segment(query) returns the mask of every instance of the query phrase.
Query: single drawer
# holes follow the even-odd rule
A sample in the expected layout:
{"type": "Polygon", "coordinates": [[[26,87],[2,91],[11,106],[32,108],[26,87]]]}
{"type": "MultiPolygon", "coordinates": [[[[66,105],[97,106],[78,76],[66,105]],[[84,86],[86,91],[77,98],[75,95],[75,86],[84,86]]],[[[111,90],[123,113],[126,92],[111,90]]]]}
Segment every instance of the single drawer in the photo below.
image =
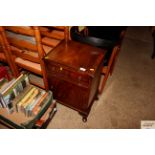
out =
{"type": "Polygon", "coordinates": [[[58,78],[60,78],[64,80],[69,81],[69,82],[74,83],[78,85],[82,85],[88,87],[90,83],[91,77],[89,75],[82,73],[69,70],[61,66],[52,65],[51,64],[49,68],[47,65],[49,77],[50,76],[54,76],[58,78]]]}

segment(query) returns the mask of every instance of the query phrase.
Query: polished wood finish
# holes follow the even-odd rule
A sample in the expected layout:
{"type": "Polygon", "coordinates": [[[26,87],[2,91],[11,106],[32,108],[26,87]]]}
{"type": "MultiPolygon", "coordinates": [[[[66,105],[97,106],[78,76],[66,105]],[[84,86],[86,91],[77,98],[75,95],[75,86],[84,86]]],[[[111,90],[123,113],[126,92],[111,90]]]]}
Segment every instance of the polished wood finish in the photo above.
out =
{"type": "Polygon", "coordinates": [[[122,42],[126,33],[126,30],[122,30],[120,34],[120,39],[114,47],[113,47],[111,56],[110,57],[109,61],[107,66],[103,66],[102,69],[101,74],[104,75],[103,82],[102,80],[101,86],[99,90],[100,95],[103,91],[107,80],[110,74],[111,75],[112,75],[114,68],[117,58],[118,54],[119,54],[122,42]]]}
{"type": "Polygon", "coordinates": [[[0,61],[5,62],[6,62],[6,57],[4,51],[5,46],[4,48],[4,46],[2,36],[0,32],[0,61]]]}
{"type": "Polygon", "coordinates": [[[69,36],[69,26],[65,26],[64,31],[64,37],[66,42],[70,39],[69,36]]]}
{"type": "Polygon", "coordinates": [[[14,77],[17,77],[19,74],[17,67],[15,64],[13,57],[11,57],[11,53],[10,46],[7,45],[7,41],[5,35],[4,30],[2,26],[0,26],[0,41],[2,48],[1,47],[2,51],[1,52],[3,57],[1,61],[7,62],[9,65],[12,71],[14,77]]]}
{"type": "Polygon", "coordinates": [[[73,41],[67,41],[67,43],[63,41],[55,48],[45,57],[45,62],[47,70],[48,70],[47,75],[49,84],[49,88],[53,91],[54,95],[54,99],[55,98],[61,103],[73,109],[78,111],[79,113],[83,115],[83,119],[86,120],[87,117],[91,108],[91,106],[94,100],[97,96],[98,91],[98,87],[100,80],[100,75],[102,67],[102,62],[104,57],[105,51],[101,49],[80,43],[73,41]]]}
{"type": "Polygon", "coordinates": [[[39,63],[40,61],[38,58],[38,54],[35,52],[27,50],[21,50],[13,46],[10,47],[13,54],[20,57],[20,58],[28,60],[34,62],[39,63]]]}
{"type": "Polygon", "coordinates": [[[41,42],[41,38],[39,29],[36,25],[34,28],[34,31],[35,35],[37,46],[39,56],[40,62],[40,63],[42,71],[43,79],[46,91],[47,90],[49,89],[48,86],[47,75],[44,62],[43,59],[45,55],[45,51],[44,53],[43,48],[41,42]]]}
{"type": "Polygon", "coordinates": [[[47,38],[45,40],[43,37],[42,43],[46,45],[48,45],[53,47],[57,46],[55,44],[59,41],[66,39],[64,40],[67,42],[69,38],[69,27],[67,26],[44,26],[44,27],[42,26],[38,28],[40,28],[41,35],[47,38]],[[48,38],[51,39],[53,40],[50,40],[50,45],[48,39],[48,38]]]}
{"type": "Polygon", "coordinates": [[[42,38],[42,44],[49,46],[53,48],[57,46],[60,42],[62,40],[59,40],[47,37],[43,37],[45,38],[42,38]]]}
{"type": "Polygon", "coordinates": [[[34,31],[32,27],[28,26],[4,26],[5,30],[7,30],[17,33],[30,36],[34,36],[34,31]]]}
{"type": "Polygon", "coordinates": [[[104,77],[103,80],[101,84],[101,88],[99,90],[100,95],[102,93],[104,88],[109,75],[110,74],[111,76],[114,68],[114,67],[117,57],[118,54],[120,50],[120,46],[118,45],[114,47],[110,58],[107,66],[103,66],[102,69],[101,73],[105,76],[104,77]]]}
{"type": "Polygon", "coordinates": [[[33,51],[37,51],[37,49],[36,45],[35,45],[24,40],[20,40],[12,37],[8,37],[8,38],[10,45],[14,46],[20,49],[25,49],[33,51]]]}

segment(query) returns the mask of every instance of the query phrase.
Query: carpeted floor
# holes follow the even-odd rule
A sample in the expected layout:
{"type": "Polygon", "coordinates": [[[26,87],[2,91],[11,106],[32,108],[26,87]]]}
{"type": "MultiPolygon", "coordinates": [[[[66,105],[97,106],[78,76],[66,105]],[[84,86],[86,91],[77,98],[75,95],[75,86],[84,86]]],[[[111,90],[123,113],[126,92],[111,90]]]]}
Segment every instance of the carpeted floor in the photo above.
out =
{"type": "Polygon", "coordinates": [[[102,95],[99,98],[99,100],[94,102],[91,112],[86,123],[83,123],[81,117],[77,112],[66,107],[62,105],[58,104],[58,110],[56,114],[53,119],[48,126],[48,128],[87,128],[85,129],[94,128],[140,128],[140,120],[155,120],[155,94],[154,96],[155,88],[155,59],[151,59],[152,50],[153,43],[149,27],[128,27],[127,33],[123,42],[121,50],[112,76],[108,80],[105,88],[102,95]]]}

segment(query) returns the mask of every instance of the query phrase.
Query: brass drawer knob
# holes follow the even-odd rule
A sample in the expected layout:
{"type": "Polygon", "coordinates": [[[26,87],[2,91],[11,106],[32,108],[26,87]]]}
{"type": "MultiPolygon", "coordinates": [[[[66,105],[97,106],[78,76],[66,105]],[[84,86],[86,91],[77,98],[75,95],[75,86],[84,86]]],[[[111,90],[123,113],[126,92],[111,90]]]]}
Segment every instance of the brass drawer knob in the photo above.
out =
{"type": "Polygon", "coordinates": [[[64,70],[62,69],[64,68],[60,67],[60,71],[64,70]]]}

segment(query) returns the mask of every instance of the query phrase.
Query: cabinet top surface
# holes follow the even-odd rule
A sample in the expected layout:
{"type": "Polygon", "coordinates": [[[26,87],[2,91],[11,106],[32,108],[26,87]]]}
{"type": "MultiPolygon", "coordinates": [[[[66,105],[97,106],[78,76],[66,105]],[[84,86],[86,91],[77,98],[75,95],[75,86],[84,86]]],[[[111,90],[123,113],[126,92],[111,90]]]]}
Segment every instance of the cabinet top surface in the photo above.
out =
{"type": "Polygon", "coordinates": [[[69,67],[73,69],[85,72],[89,72],[90,73],[95,72],[98,66],[101,62],[102,61],[105,54],[106,50],[105,50],[91,46],[77,42],[73,41],[68,41],[67,43],[64,41],[61,42],[61,43],[48,54],[45,59],[48,61],[50,61],[64,65],[69,67]]]}

